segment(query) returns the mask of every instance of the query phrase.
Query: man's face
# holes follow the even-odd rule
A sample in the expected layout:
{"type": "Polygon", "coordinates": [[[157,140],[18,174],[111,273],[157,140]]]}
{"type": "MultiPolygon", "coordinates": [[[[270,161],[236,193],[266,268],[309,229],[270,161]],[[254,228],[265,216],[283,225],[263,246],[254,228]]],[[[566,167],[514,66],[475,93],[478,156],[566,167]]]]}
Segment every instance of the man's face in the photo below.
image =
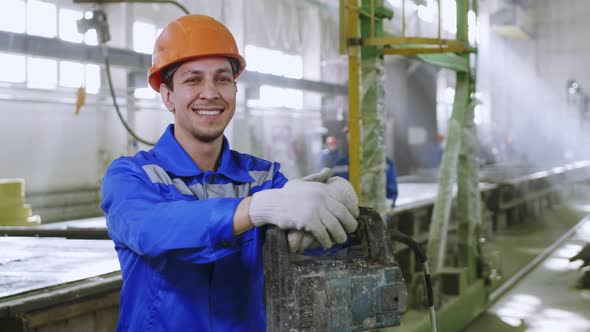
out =
{"type": "Polygon", "coordinates": [[[326,144],[328,149],[332,151],[336,151],[337,149],[337,140],[335,137],[331,136],[330,136],[326,138],[326,144]]]}
{"type": "Polygon", "coordinates": [[[235,113],[235,104],[237,88],[234,79],[230,63],[225,57],[212,57],[188,61],[182,64],[173,75],[173,91],[162,83],[160,91],[162,99],[168,110],[174,114],[175,120],[175,135],[191,136],[199,141],[207,143],[220,138],[235,113]]]}

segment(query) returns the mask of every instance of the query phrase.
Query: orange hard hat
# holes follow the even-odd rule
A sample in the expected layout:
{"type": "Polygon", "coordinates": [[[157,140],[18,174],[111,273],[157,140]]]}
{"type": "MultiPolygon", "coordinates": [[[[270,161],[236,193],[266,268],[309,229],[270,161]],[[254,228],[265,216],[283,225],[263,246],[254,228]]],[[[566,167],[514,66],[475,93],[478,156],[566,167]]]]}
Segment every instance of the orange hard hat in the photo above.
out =
{"type": "Polygon", "coordinates": [[[157,39],[154,48],[152,59],[152,65],[149,71],[149,75],[148,80],[151,87],[159,93],[162,80],[161,70],[170,65],[182,61],[194,58],[212,56],[220,56],[234,58],[239,62],[239,69],[235,76],[236,79],[246,66],[244,58],[239,54],[236,42],[233,36],[226,26],[220,22],[209,16],[203,15],[188,15],[179,18],[168,25],[162,32],[157,39]]]}

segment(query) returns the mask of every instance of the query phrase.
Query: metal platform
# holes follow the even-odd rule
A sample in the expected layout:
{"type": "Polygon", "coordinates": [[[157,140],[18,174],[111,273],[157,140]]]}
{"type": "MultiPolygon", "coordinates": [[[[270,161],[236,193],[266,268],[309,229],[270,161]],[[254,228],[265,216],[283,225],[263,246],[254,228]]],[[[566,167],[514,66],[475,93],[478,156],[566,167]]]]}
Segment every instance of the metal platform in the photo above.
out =
{"type": "Polygon", "coordinates": [[[0,226],[0,235],[5,236],[42,237],[60,237],[72,239],[109,239],[106,225],[106,221],[104,217],[97,217],[93,218],[75,220],[43,224],[38,226],[0,226]]]}
{"type": "Polygon", "coordinates": [[[120,266],[111,240],[73,240],[61,238],[11,237],[0,237],[0,251],[0,331],[28,331],[38,328],[50,327],[61,331],[60,326],[68,326],[68,331],[100,331],[101,329],[87,329],[87,327],[105,325],[103,331],[114,331],[118,313],[118,295],[121,285],[120,266]]]}

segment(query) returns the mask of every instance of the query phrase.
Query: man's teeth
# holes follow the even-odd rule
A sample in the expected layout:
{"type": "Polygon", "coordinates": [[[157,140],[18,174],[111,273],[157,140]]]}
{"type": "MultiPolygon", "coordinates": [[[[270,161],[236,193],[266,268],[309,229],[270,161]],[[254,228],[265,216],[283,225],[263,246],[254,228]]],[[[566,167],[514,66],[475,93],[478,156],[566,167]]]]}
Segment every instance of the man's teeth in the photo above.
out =
{"type": "Polygon", "coordinates": [[[199,115],[217,115],[221,113],[221,110],[203,110],[197,109],[196,112],[199,115]]]}

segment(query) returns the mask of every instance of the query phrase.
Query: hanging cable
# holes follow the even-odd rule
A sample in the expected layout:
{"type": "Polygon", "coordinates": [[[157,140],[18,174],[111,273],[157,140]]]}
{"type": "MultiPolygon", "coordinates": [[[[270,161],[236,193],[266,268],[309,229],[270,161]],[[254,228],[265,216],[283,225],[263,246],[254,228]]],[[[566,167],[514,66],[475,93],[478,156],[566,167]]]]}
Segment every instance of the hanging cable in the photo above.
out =
{"type": "Polygon", "coordinates": [[[155,142],[148,141],[138,136],[133,129],[132,129],[124,118],[120,110],[119,106],[117,102],[111,75],[110,64],[108,54],[108,49],[105,43],[101,43],[101,48],[102,48],[105,67],[110,94],[112,98],[112,101],[119,119],[127,131],[133,138],[142,143],[147,145],[154,146],[155,142]]]}
{"type": "MultiPolygon", "coordinates": [[[[111,98],[119,119],[127,131],[133,138],[142,143],[154,147],[155,143],[142,138],[138,135],[134,131],[122,115],[120,108],[117,102],[110,68],[110,64],[108,52],[108,48],[105,43],[110,40],[110,35],[108,29],[108,25],[105,12],[101,10],[94,10],[91,18],[87,19],[81,19],[78,23],[78,30],[84,30],[80,33],[85,33],[88,29],[92,28],[96,29],[101,48],[102,50],[106,74],[111,98]]],[[[122,0],[118,2],[141,3],[169,3],[174,5],[181,9],[186,15],[191,14],[186,7],[174,0],[122,0]]]]}
{"type": "Polygon", "coordinates": [[[431,332],[437,332],[437,328],[436,315],[434,304],[432,283],[426,255],[417,242],[407,235],[403,233],[396,230],[390,230],[389,233],[390,237],[393,241],[397,241],[402,243],[409,247],[415,254],[420,262],[423,266],[423,270],[425,282],[427,297],[427,301],[429,309],[431,328],[431,332]]]}

